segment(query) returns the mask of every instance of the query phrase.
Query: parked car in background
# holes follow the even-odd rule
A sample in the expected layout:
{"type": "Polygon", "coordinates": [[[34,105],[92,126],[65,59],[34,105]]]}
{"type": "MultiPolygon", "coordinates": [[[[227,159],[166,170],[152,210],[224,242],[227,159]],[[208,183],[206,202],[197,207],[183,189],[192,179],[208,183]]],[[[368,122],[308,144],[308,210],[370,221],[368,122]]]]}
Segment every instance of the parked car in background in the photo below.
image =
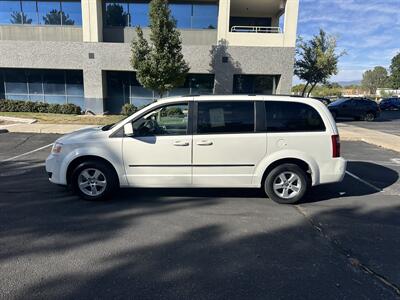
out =
{"type": "Polygon", "coordinates": [[[311,97],[314,99],[318,100],[327,106],[328,105],[331,103],[331,100],[327,98],[319,97],[311,97]]]}
{"type": "Polygon", "coordinates": [[[396,98],[395,97],[391,98],[388,98],[382,99],[380,103],[379,104],[381,110],[387,110],[400,109],[400,98],[396,98]]]}
{"type": "Polygon", "coordinates": [[[347,118],[352,118],[358,120],[372,121],[379,117],[380,113],[380,109],[378,105],[375,101],[370,100],[366,98],[342,98],[335,101],[328,105],[328,108],[334,118],[334,119],[347,118]]]}
{"type": "Polygon", "coordinates": [[[96,200],[111,196],[116,187],[211,188],[262,188],[271,199],[279,203],[291,204],[300,201],[311,186],[341,181],[345,174],[346,162],[340,155],[340,142],[336,124],[325,105],[314,99],[283,96],[228,96],[198,96],[165,98],[152,104],[114,125],[81,130],[60,138],[55,143],[46,163],[46,168],[50,181],[57,184],[72,186],[81,197],[90,200],[96,200]]]}

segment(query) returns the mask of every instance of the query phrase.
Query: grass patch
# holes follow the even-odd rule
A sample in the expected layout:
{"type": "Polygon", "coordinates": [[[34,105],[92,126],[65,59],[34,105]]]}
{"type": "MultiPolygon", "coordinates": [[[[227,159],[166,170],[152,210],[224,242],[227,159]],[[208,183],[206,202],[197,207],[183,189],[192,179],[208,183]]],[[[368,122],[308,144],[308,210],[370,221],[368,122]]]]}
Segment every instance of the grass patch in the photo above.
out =
{"type": "Polygon", "coordinates": [[[70,115],[62,114],[42,113],[20,112],[0,112],[0,116],[14,117],[23,118],[29,118],[38,120],[38,123],[59,124],[73,124],[96,125],[105,125],[117,122],[121,120],[126,116],[120,115],[109,115],[105,116],[99,115],[100,116],[82,115],[70,115]]]}

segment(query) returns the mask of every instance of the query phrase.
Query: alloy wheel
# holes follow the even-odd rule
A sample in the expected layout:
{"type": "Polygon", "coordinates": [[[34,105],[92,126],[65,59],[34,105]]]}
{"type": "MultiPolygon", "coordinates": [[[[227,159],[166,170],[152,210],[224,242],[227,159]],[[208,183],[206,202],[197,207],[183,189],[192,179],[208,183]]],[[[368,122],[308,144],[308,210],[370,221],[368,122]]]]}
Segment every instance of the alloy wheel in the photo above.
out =
{"type": "Polygon", "coordinates": [[[286,199],[290,199],[295,197],[300,193],[302,186],[302,184],[300,178],[296,173],[289,171],[285,171],[278,175],[275,179],[273,183],[273,189],[276,195],[277,195],[282,198],[286,199]]]}
{"type": "Polygon", "coordinates": [[[99,170],[95,168],[86,168],[81,171],[78,176],[78,186],[81,191],[85,194],[89,196],[98,196],[102,194],[105,190],[107,185],[107,181],[105,175],[99,170]]]}

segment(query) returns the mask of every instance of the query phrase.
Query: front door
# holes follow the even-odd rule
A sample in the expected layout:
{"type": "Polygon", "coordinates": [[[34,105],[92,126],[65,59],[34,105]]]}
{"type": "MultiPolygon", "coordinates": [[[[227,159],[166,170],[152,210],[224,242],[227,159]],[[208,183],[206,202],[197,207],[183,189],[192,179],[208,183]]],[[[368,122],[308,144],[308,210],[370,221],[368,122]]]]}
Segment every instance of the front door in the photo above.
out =
{"type": "Polygon", "coordinates": [[[184,103],[166,104],[155,109],[140,118],[133,121],[134,136],[123,138],[123,156],[127,179],[130,185],[134,187],[186,187],[191,185],[191,176],[192,136],[188,130],[188,122],[189,108],[188,103],[184,103]]]}
{"type": "Polygon", "coordinates": [[[255,103],[251,101],[234,101],[230,102],[226,101],[199,101],[197,105],[197,114],[195,124],[195,132],[193,136],[193,186],[200,186],[231,187],[243,187],[252,186],[254,172],[257,165],[265,156],[267,144],[266,133],[259,133],[255,132],[255,103]]]}

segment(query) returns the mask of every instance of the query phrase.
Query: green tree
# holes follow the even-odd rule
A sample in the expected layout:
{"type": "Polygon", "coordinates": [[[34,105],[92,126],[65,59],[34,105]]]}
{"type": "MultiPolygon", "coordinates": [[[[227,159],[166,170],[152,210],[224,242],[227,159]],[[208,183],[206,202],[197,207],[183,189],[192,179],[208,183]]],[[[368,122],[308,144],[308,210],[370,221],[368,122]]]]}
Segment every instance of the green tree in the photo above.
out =
{"type": "Polygon", "coordinates": [[[176,20],[171,17],[171,13],[166,0],[151,0],[149,12],[150,19],[149,26],[151,31],[150,36],[150,43],[144,38],[142,29],[139,27],[136,28],[138,38],[132,42],[132,51],[131,62],[132,66],[136,71],[137,78],[141,85],[157,92],[161,98],[167,91],[183,84],[190,68],[183,57],[182,50],[182,44],[179,31],[176,28],[176,20]]]}
{"type": "Polygon", "coordinates": [[[11,13],[11,17],[10,22],[13,24],[30,24],[32,23],[32,19],[28,17],[25,13],[21,12],[20,12],[15,11],[11,13]]]}
{"type": "Polygon", "coordinates": [[[123,6],[119,4],[115,3],[111,4],[107,4],[106,15],[106,23],[107,25],[118,26],[125,26],[127,25],[128,17],[128,13],[124,12],[123,6]]]}
{"type": "Polygon", "coordinates": [[[66,14],[63,12],[56,9],[53,9],[43,17],[44,24],[48,24],[53,25],[53,24],[62,25],[73,25],[75,24],[74,20],[70,19],[68,14],[66,14]]]}
{"type": "Polygon", "coordinates": [[[378,88],[384,88],[387,86],[388,82],[388,73],[386,69],[384,67],[380,66],[376,66],[375,68],[371,70],[367,70],[367,71],[363,73],[363,78],[361,83],[363,88],[367,89],[368,90],[370,94],[376,94],[377,87],[378,88]]]}
{"type": "Polygon", "coordinates": [[[396,89],[400,89],[400,52],[395,56],[393,57],[391,63],[390,67],[390,71],[391,75],[390,74],[389,84],[391,88],[396,89]]]}
{"type": "Polygon", "coordinates": [[[331,76],[338,74],[338,62],[340,57],[346,53],[344,52],[340,53],[336,53],[337,46],[336,43],[336,39],[332,36],[327,34],[324,30],[320,29],[319,34],[314,36],[311,40],[307,41],[300,39],[297,46],[297,58],[295,64],[295,75],[306,82],[302,92],[303,97],[308,89],[308,97],[318,83],[326,83],[331,76]]]}

